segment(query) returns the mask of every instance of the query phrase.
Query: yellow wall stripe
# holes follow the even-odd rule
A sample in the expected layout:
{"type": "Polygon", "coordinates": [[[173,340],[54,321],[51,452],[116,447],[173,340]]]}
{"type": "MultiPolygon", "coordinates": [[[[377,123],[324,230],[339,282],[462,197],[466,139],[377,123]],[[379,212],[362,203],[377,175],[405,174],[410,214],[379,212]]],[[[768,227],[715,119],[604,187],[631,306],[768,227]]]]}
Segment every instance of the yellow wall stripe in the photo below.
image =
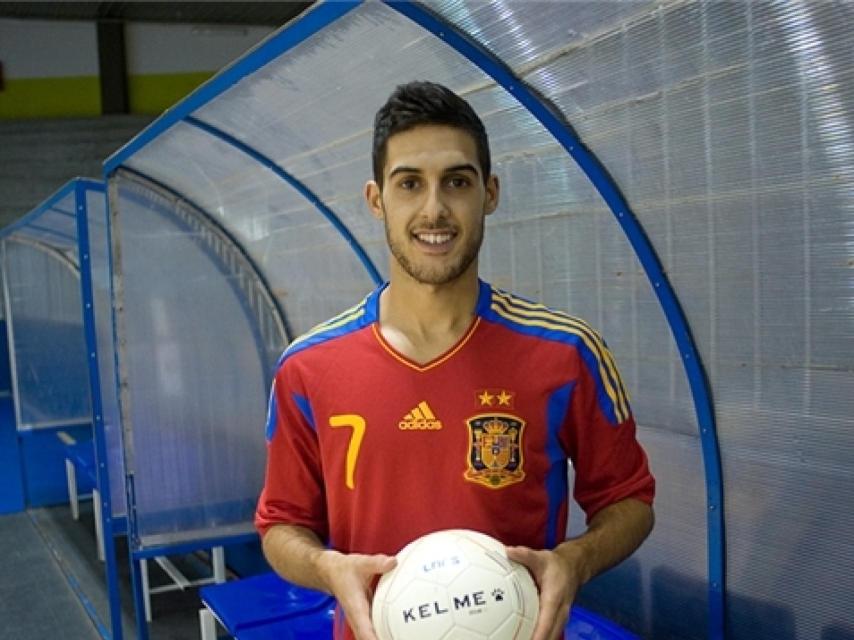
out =
{"type": "Polygon", "coordinates": [[[185,72],[183,73],[132,75],[128,77],[128,100],[131,113],[157,115],[174,105],[185,97],[200,85],[214,75],[214,72],[185,72]]]}
{"type": "MultiPolygon", "coordinates": [[[[19,78],[6,79],[4,89],[0,93],[0,119],[21,119],[67,117],[95,117],[101,115],[102,109],[99,76],[86,76],[19,78]]],[[[158,115],[178,102],[215,74],[213,71],[158,74],[132,75],[128,77],[128,94],[129,112],[136,114],[158,115]]]]}
{"type": "Polygon", "coordinates": [[[0,93],[0,119],[18,119],[68,117],[94,117],[101,115],[100,85],[98,76],[80,76],[76,77],[32,78],[6,78],[4,88],[0,93]]]}

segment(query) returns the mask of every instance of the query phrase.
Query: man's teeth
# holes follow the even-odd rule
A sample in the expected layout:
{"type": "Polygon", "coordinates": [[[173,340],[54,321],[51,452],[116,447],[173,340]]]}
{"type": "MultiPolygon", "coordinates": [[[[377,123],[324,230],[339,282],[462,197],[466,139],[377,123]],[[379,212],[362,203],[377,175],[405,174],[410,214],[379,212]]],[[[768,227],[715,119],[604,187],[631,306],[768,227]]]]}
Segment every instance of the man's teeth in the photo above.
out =
{"type": "Polygon", "coordinates": [[[428,234],[418,234],[418,239],[423,242],[431,244],[439,244],[447,242],[452,238],[451,234],[443,234],[432,233],[428,234]]]}

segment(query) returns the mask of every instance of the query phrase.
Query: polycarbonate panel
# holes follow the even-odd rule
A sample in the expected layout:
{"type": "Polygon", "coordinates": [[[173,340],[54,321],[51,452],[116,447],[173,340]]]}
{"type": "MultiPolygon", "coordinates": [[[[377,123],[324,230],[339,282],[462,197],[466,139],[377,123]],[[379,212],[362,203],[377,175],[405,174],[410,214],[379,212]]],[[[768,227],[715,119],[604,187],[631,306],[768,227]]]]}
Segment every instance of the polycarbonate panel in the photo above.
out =
{"type": "Polygon", "coordinates": [[[107,469],[109,477],[112,514],[114,518],[124,516],[126,511],[125,471],[115,363],[115,350],[111,297],[110,240],[108,233],[106,203],[104,193],[86,190],[86,201],[91,275],[97,348],[102,421],[107,455],[107,469]]]}
{"type": "MultiPolygon", "coordinates": [[[[481,274],[492,282],[587,320],[602,333],[611,349],[629,391],[641,441],[647,450],[659,487],[656,499],[656,529],[630,562],[584,589],[580,601],[639,633],[650,633],[640,623],[649,619],[652,600],[633,590],[651,581],[662,587],[670,574],[658,575],[655,570],[663,567],[696,585],[706,585],[706,498],[694,405],[685,373],[660,306],[639,263],[613,216],[569,157],[557,148],[543,148],[538,155],[501,162],[495,167],[505,195],[516,192],[513,212],[498,211],[489,218],[481,260],[481,274]],[[614,598],[616,592],[633,595],[614,598]]],[[[693,617],[689,624],[702,636],[705,629],[706,590],[694,589],[693,617]]],[[[570,518],[570,526],[584,523],[584,516],[576,508],[570,518]]],[[[661,603],[659,610],[666,616],[674,612],[661,603]]]]}
{"type": "MultiPolygon", "coordinates": [[[[536,11],[510,3],[488,8],[467,3],[443,4],[438,8],[501,56],[567,115],[573,127],[615,178],[660,255],[686,311],[710,376],[724,461],[728,563],[728,638],[848,638],[854,628],[854,613],[844,604],[854,598],[851,537],[853,515],[837,506],[852,502],[845,490],[854,475],[854,312],[850,256],[854,255],[852,86],[854,55],[848,27],[854,19],[854,7],[845,3],[719,3],[661,3],[653,10],[616,14],[612,2],[592,8],[601,20],[582,37],[554,38],[550,48],[534,36],[529,57],[508,26],[536,21],[545,40],[563,28],[575,34],[584,31],[584,5],[544,4],[536,11]],[[821,548],[804,551],[806,541],[821,541],[821,548]]],[[[705,628],[689,615],[705,597],[705,584],[683,569],[688,557],[668,557],[665,546],[652,574],[650,638],[704,638],[705,628]]],[[[686,546],[685,526],[696,529],[696,520],[678,516],[674,521],[658,519],[656,533],[642,551],[663,538],[686,546]]],[[[660,477],[682,454],[667,455],[647,437],[645,441],[660,477]]],[[[668,383],[651,358],[643,378],[664,389],[668,383]]],[[[575,248],[595,261],[601,242],[575,248]]],[[[676,395],[654,396],[672,407],[664,412],[678,415],[676,395]]],[[[690,471],[671,476],[681,486],[690,471]]],[[[594,287],[610,269],[590,277],[594,287]]]]}
{"type": "Polygon", "coordinates": [[[523,6],[514,0],[477,0],[473,1],[433,1],[428,3],[431,9],[438,12],[447,20],[486,46],[506,64],[513,68],[523,68],[555,53],[555,47],[568,48],[583,45],[585,41],[611,29],[616,25],[655,9],[656,3],[648,0],[593,1],[573,0],[566,2],[526,0],[523,6]]]}
{"type": "Polygon", "coordinates": [[[77,238],[76,215],[74,209],[74,200],[67,197],[41,212],[38,216],[26,225],[15,231],[15,237],[24,238],[50,246],[68,254],[68,258],[77,265],[77,238]]]}
{"type": "Polygon", "coordinates": [[[179,203],[130,178],[113,177],[110,185],[113,234],[117,234],[120,250],[114,253],[115,290],[121,307],[117,330],[124,345],[118,356],[124,392],[121,396],[126,469],[133,479],[135,525],[143,546],[217,537],[251,530],[255,504],[262,485],[265,456],[264,429],[268,386],[275,358],[262,337],[256,303],[246,298],[248,272],[232,273],[234,263],[223,248],[189,219],[192,214],[179,203]]]}
{"type": "MultiPolygon", "coordinates": [[[[647,450],[657,480],[655,513],[657,522],[678,523],[678,527],[657,525],[655,532],[630,559],[587,584],[580,592],[578,602],[581,606],[595,608],[612,620],[628,628],[638,626],[637,620],[646,620],[650,610],[654,613],[642,638],[707,638],[707,616],[702,606],[707,598],[706,561],[706,525],[702,519],[686,520],[681,514],[696,510],[696,505],[706,501],[705,479],[697,470],[695,461],[700,455],[698,440],[692,436],[670,433],[660,429],[647,429],[640,426],[639,435],[647,450]]],[[[569,536],[581,535],[585,529],[585,517],[576,504],[572,502],[569,519],[569,536]]]]}
{"type": "Polygon", "coordinates": [[[10,317],[15,387],[19,430],[85,423],[91,421],[88,368],[83,328],[79,272],[66,256],[56,249],[22,237],[17,241],[14,236],[4,240],[5,269],[10,317]]]}
{"type": "MultiPolygon", "coordinates": [[[[127,164],[133,169],[169,187],[201,208],[223,225],[240,243],[266,277],[286,316],[289,326],[296,336],[358,302],[374,285],[366,269],[345,239],[313,204],[281,178],[243,152],[194,126],[181,122],[133,157],[127,164]]],[[[365,248],[378,266],[385,263],[384,235],[365,248]]],[[[333,210],[339,210],[341,202],[327,202],[333,210]]]]}
{"type": "Polygon", "coordinates": [[[461,91],[483,82],[485,75],[446,46],[436,46],[436,39],[399,14],[379,3],[368,3],[345,15],[314,37],[230,88],[221,98],[195,111],[194,116],[235,136],[274,161],[298,179],[335,211],[384,274],[388,269],[383,226],[371,216],[362,196],[364,183],[372,177],[370,157],[373,115],[395,86],[415,78],[430,78],[443,81],[461,91]],[[391,51],[395,51],[395,64],[376,64],[391,51]],[[364,82],[364,71],[370,69],[370,82],[364,82]]]}

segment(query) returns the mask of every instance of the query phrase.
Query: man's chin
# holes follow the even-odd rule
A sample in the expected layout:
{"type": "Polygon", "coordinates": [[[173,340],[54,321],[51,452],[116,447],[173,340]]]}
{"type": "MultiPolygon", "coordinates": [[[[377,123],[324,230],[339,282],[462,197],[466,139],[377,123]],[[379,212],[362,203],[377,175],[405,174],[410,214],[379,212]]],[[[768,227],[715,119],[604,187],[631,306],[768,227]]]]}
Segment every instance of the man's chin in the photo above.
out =
{"type": "Polygon", "coordinates": [[[467,270],[466,268],[460,265],[447,266],[443,269],[413,268],[411,265],[409,269],[404,265],[405,270],[411,278],[421,284],[434,286],[438,286],[451,284],[463,277],[467,270]]]}

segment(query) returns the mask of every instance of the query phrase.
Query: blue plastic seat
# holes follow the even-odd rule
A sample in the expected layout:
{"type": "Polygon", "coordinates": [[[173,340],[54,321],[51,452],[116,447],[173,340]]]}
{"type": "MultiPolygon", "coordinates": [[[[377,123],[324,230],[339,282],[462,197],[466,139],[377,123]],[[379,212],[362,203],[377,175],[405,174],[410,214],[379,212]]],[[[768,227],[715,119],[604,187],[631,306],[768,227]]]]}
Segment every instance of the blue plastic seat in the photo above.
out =
{"type": "Polygon", "coordinates": [[[334,604],[330,604],[327,608],[271,623],[238,631],[236,636],[237,640],[323,640],[332,638],[334,619],[334,604]]]}
{"type": "MultiPolygon", "coordinates": [[[[230,634],[239,640],[312,640],[331,637],[333,628],[335,600],[321,592],[294,586],[272,572],[240,580],[203,587],[200,591],[201,598],[206,607],[212,611],[230,634]]],[[[628,632],[612,622],[576,605],[566,628],[565,640],[638,640],[637,636],[628,632]]]]}
{"type": "Polygon", "coordinates": [[[90,493],[97,485],[97,477],[94,446],[92,441],[82,441],[66,446],[66,458],[70,459],[74,465],[77,478],[78,493],[90,493]]]}
{"type": "Polygon", "coordinates": [[[565,640],[638,640],[638,636],[632,634],[606,619],[578,606],[574,606],[566,629],[565,640]]]}
{"type": "MultiPolygon", "coordinates": [[[[303,623],[303,619],[319,613],[318,619],[325,623],[329,610],[334,607],[334,599],[324,593],[291,585],[273,572],[201,588],[200,595],[205,606],[212,611],[220,622],[232,636],[242,637],[241,632],[251,628],[282,622],[284,627],[298,629],[303,623]]],[[[320,622],[305,621],[309,628],[315,624],[315,633],[320,622]]],[[[315,636],[295,635],[294,638],[311,637],[315,636]]],[[[281,635],[275,637],[286,638],[291,636],[281,635]]]]}

